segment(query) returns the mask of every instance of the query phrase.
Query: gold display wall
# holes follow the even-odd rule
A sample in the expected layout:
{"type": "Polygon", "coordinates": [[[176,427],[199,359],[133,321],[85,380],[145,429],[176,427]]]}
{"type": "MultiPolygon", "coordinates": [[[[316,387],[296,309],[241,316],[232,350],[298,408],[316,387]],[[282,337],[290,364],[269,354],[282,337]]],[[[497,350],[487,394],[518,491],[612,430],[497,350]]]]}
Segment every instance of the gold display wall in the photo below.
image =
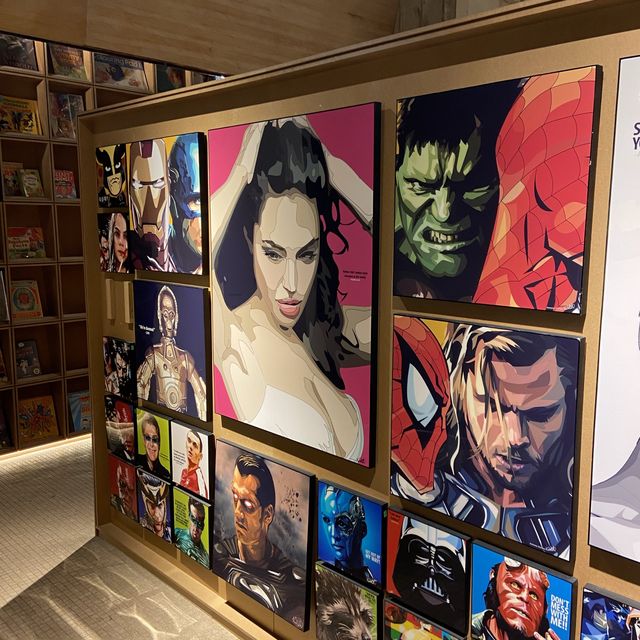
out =
{"type": "MultiPolygon", "coordinates": [[[[219,436],[307,470],[323,478],[402,507],[399,499],[388,497],[392,322],[394,311],[558,332],[585,339],[580,381],[577,438],[577,475],[573,558],[570,563],[519,547],[499,537],[456,522],[456,529],[576,577],[578,595],[587,581],[640,601],[637,565],[590,548],[587,543],[595,397],[618,69],[619,58],[640,54],[640,19],[635,2],[559,2],[551,8],[531,4],[502,16],[477,20],[462,26],[439,27],[348,50],[335,56],[293,65],[275,72],[237,76],[210,88],[189,88],[172,97],[155,96],[81,116],[80,129],[83,232],[86,255],[96,254],[96,261],[87,263],[87,283],[91,380],[94,407],[102,407],[103,376],[101,346],[102,334],[133,340],[131,275],[106,277],[99,272],[96,247],[94,148],[98,146],[185,133],[375,101],[382,106],[380,184],[377,422],[374,468],[366,469],[215,415],[209,427],[219,436]],[[602,66],[602,94],[594,149],[591,214],[587,228],[585,275],[586,294],[583,315],[557,314],[454,303],[401,299],[392,297],[395,126],[397,98],[589,65],[602,66]]],[[[104,417],[95,416],[96,520],[97,532],[129,552],[212,611],[244,637],[315,637],[312,609],[311,630],[304,635],[219,580],[215,575],[182,560],[177,550],[121,516],[109,507],[104,417]]],[[[211,277],[177,276],[164,276],[174,282],[209,285],[211,277]]],[[[412,505],[408,508],[437,522],[452,524],[447,518],[412,505]]],[[[146,273],[136,276],[163,281],[163,274],[146,273]]],[[[579,606],[573,611],[579,621],[579,606]]]]}

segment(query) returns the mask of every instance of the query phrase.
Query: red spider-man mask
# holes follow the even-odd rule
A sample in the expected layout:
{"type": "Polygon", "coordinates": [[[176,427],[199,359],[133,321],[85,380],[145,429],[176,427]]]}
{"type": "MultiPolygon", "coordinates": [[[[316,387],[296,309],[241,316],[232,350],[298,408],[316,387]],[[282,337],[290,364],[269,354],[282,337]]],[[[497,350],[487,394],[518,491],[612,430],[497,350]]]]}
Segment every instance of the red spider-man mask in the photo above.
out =
{"type": "Polygon", "coordinates": [[[446,439],[446,414],[450,404],[449,372],[440,344],[421,319],[402,316],[394,316],[394,348],[393,357],[391,461],[420,494],[433,489],[435,463],[439,452],[446,439]]]}
{"type": "Polygon", "coordinates": [[[493,232],[486,260],[473,302],[558,311],[579,311],[582,276],[586,213],[593,119],[595,83],[595,68],[590,67],[533,77],[528,80],[506,118],[496,143],[496,159],[500,182],[500,198],[493,232]]]}

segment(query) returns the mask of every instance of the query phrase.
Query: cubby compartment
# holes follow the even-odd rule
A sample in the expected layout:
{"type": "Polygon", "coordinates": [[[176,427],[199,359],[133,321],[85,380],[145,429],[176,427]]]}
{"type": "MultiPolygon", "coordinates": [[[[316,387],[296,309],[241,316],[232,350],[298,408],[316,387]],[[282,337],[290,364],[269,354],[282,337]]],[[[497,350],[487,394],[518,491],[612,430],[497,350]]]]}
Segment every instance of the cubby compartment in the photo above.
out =
{"type": "Polygon", "coordinates": [[[64,144],[55,142],[52,143],[54,176],[54,196],[56,201],[69,202],[79,202],[80,193],[79,190],[79,183],[78,156],[76,144],[64,144]]]}
{"type": "Polygon", "coordinates": [[[49,136],[46,82],[43,77],[35,74],[25,75],[19,75],[12,71],[8,71],[0,70],[0,87],[2,87],[2,96],[24,100],[34,101],[34,106],[39,123],[39,133],[30,133],[3,129],[0,135],[33,138],[41,137],[45,138],[49,136]]]}
{"type": "Polygon", "coordinates": [[[61,264],[59,267],[60,271],[62,311],[63,317],[66,318],[77,316],[83,316],[86,312],[84,278],[84,264],[61,264]]]}
{"type": "Polygon", "coordinates": [[[11,388],[0,388],[0,455],[10,452],[15,451],[17,447],[17,429],[15,409],[15,390],[11,388]]]}
{"type": "Polygon", "coordinates": [[[66,432],[66,400],[62,380],[55,380],[17,388],[16,419],[18,448],[23,448],[40,445],[63,438],[66,432]]]}
{"type": "Polygon", "coordinates": [[[87,375],[81,376],[73,377],[66,379],[66,402],[67,418],[66,422],[68,430],[67,436],[72,437],[88,433],[92,430],[93,414],[91,410],[91,403],[89,379],[87,375]]]}
{"type": "Polygon", "coordinates": [[[83,256],[81,210],[79,205],[57,203],[56,207],[57,237],[58,257],[60,261],[81,261],[83,256]]]}
{"type": "Polygon", "coordinates": [[[15,266],[10,266],[9,299],[10,308],[14,325],[49,322],[58,319],[60,312],[60,307],[58,297],[58,284],[57,269],[55,265],[43,265],[15,266]],[[35,281],[41,304],[42,316],[33,315],[29,317],[24,313],[20,315],[16,313],[16,305],[12,297],[11,289],[16,282],[35,281]]]}
{"type": "Polygon", "coordinates": [[[15,381],[15,370],[14,365],[15,359],[12,342],[12,336],[10,328],[5,324],[0,330],[0,346],[2,359],[4,366],[4,374],[7,378],[3,380],[0,374],[0,389],[11,386],[15,381]]]}
{"type": "Polygon", "coordinates": [[[14,327],[14,351],[15,355],[14,372],[16,384],[20,386],[29,385],[48,379],[59,378],[62,373],[61,368],[62,364],[61,351],[60,328],[58,323],[35,325],[27,327],[14,327]],[[39,363],[40,374],[31,375],[25,370],[29,366],[29,362],[24,363],[20,360],[28,360],[34,349],[39,363]],[[26,357],[20,357],[26,353],[26,357]]]}
{"type": "Polygon", "coordinates": [[[12,196],[5,194],[4,199],[7,202],[15,201],[19,202],[26,201],[36,202],[48,201],[52,200],[52,164],[49,143],[36,140],[3,138],[1,142],[1,153],[3,169],[9,163],[20,165],[17,168],[38,170],[44,197],[18,195],[12,196]]]}
{"type": "Polygon", "coordinates": [[[67,321],[63,323],[63,327],[65,375],[70,376],[75,376],[87,371],[88,367],[88,356],[87,329],[85,320],[80,320],[76,321],[67,321]]]}
{"type": "Polygon", "coordinates": [[[38,262],[51,262],[56,258],[55,227],[52,204],[39,204],[26,201],[19,203],[5,203],[6,216],[7,260],[10,264],[24,264],[38,262]],[[26,227],[39,228],[42,232],[42,241],[44,242],[45,256],[20,257],[37,253],[26,249],[26,245],[22,240],[16,241],[12,251],[11,242],[15,234],[22,233],[15,230],[12,234],[11,229],[17,229],[26,227]]]}

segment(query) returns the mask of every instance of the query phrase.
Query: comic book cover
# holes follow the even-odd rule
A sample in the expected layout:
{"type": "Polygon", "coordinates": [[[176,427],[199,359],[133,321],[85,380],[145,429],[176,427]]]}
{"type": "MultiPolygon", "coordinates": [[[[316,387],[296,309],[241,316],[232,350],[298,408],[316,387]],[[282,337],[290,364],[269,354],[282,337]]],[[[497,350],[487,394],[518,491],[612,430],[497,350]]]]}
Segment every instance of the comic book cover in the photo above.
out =
{"type": "Polygon", "coordinates": [[[531,638],[538,637],[565,640],[572,638],[574,605],[573,598],[575,579],[481,543],[474,542],[471,599],[471,640],[483,640],[494,637],[531,638]],[[526,590],[528,598],[521,597],[526,590]]]}
{"type": "Polygon", "coordinates": [[[102,84],[115,87],[145,92],[149,91],[143,62],[139,60],[98,52],[94,52],[94,79],[96,84],[102,84]]]}
{"type": "Polygon", "coordinates": [[[8,227],[7,232],[7,247],[9,259],[38,258],[42,258],[46,257],[46,251],[43,231],[41,227],[8,227]]]}
{"type": "Polygon", "coordinates": [[[103,336],[103,356],[105,387],[105,391],[110,394],[116,395],[132,403],[136,397],[136,392],[134,366],[134,356],[135,344],[113,337],[103,336]]]}
{"type": "Polygon", "coordinates": [[[215,74],[196,71],[191,71],[191,84],[194,85],[217,80],[223,79],[225,76],[221,74],[215,74]]]}
{"type": "Polygon", "coordinates": [[[129,403],[121,400],[115,396],[107,395],[104,398],[105,419],[107,439],[107,447],[111,453],[130,463],[134,464],[136,459],[135,444],[135,434],[134,407],[129,403]]]}
{"type": "Polygon", "coordinates": [[[171,447],[169,419],[141,408],[136,409],[137,453],[136,464],[147,472],[167,481],[171,481],[171,447]]]}
{"type": "Polygon", "coordinates": [[[312,573],[311,556],[312,552],[311,535],[313,488],[313,476],[225,441],[218,439],[216,443],[214,522],[212,549],[212,566],[213,572],[300,630],[308,629],[312,573]],[[244,561],[241,549],[255,549],[260,551],[251,562],[244,561]]]}
{"type": "Polygon", "coordinates": [[[140,468],[136,469],[138,488],[138,511],[140,524],[154,534],[168,542],[172,542],[172,510],[171,487],[170,482],[166,482],[140,468]]]}
{"type": "Polygon", "coordinates": [[[4,383],[8,382],[8,377],[3,352],[1,348],[0,349],[0,382],[4,382],[4,383]]]}
{"type": "Polygon", "coordinates": [[[58,435],[58,426],[56,416],[55,406],[51,395],[47,395],[31,398],[22,398],[18,400],[18,439],[21,446],[52,438],[58,435]]]}
{"type": "Polygon", "coordinates": [[[73,391],[68,393],[69,410],[71,421],[70,426],[72,431],[76,433],[83,432],[87,432],[92,430],[92,419],[91,402],[89,390],[73,391]]]}
{"type": "Polygon", "coordinates": [[[37,102],[33,100],[4,96],[0,96],[0,131],[24,133],[38,135],[42,134],[38,112],[37,102]]]}
{"type": "Polygon", "coordinates": [[[120,513],[136,521],[138,520],[138,503],[136,487],[136,470],[134,466],[113,455],[108,455],[110,502],[111,506],[120,513]]]}
{"type": "Polygon", "coordinates": [[[0,322],[8,322],[10,318],[9,310],[9,306],[5,281],[5,270],[0,268],[0,322]]]}
{"type": "Polygon", "coordinates": [[[2,165],[3,191],[4,197],[17,197],[21,196],[20,184],[18,176],[18,170],[23,168],[23,163],[3,162],[2,165]]]}
{"type": "Polygon", "coordinates": [[[17,280],[11,282],[10,293],[12,317],[16,320],[38,318],[43,317],[42,307],[39,293],[38,282],[35,280],[17,280]]]}
{"type": "Polygon", "coordinates": [[[380,613],[382,598],[380,593],[353,580],[334,570],[319,560],[315,565],[316,623],[316,635],[318,640],[336,640],[340,638],[375,640],[379,639],[380,613]]]}
{"type": "Polygon", "coordinates": [[[42,372],[38,354],[37,344],[35,340],[25,340],[16,342],[16,363],[17,377],[20,379],[40,375],[42,372]]]}
{"type": "Polygon", "coordinates": [[[156,92],[158,93],[180,88],[184,87],[186,84],[186,74],[185,69],[165,64],[155,64],[156,74],[156,92]]]}
{"type": "Polygon", "coordinates": [[[173,487],[173,529],[174,543],[181,552],[206,568],[210,570],[210,542],[211,538],[210,525],[210,506],[211,505],[175,487],[173,487]]]}
{"type": "Polygon", "coordinates": [[[438,623],[460,634],[466,633],[469,612],[468,601],[470,578],[470,559],[469,538],[408,513],[389,509],[387,521],[387,571],[386,588],[387,592],[398,597],[401,602],[438,623]]]}
{"type": "Polygon", "coordinates": [[[88,80],[87,76],[84,61],[82,49],[55,43],[47,43],[47,49],[50,65],[54,74],[72,78],[78,80],[88,80]]]}
{"type": "Polygon", "coordinates": [[[18,177],[22,195],[29,198],[44,198],[45,196],[40,176],[40,173],[38,169],[17,169],[18,177]]]}
{"type": "Polygon", "coordinates": [[[66,139],[71,140],[76,138],[76,134],[69,103],[68,94],[63,93],[49,92],[49,108],[50,118],[51,136],[55,138],[66,139]]]}
{"type": "Polygon", "coordinates": [[[128,208],[127,191],[126,154],[128,145],[122,144],[96,148],[97,203],[99,208],[115,208],[124,209],[128,208]]]}
{"type": "Polygon", "coordinates": [[[4,33],[0,33],[0,66],[6,66],[23,69],[37,71],[38,69],[34,40],[4,33]]]}
{"type": "Polygon", "coordinates": [[[211,475],[214,464],[214,439],[213,434],[198,428],[172,420],[171,429],[172,479],[175,485],[187,490],[201,497],[205,500],[210,500],[211,475]]]}
{"type": "Polygon", "coordinates": [[[350,491],[343,487],[320,480],[318,484],[318,507],[317,558],[358,581],[382,589],[384,585],[383,574],[384,566],[382,560],[384,551],[383,542],[385,527],[386,506],[379,502],[350,491]]]}
{"type": "Polygon", "coordinates": [[[74,199],[78,198],[76,189],[75,178],[73,171],[69,170],[56,169],[54,172],[54,191],[56,199],[74,199]]]}
{"type": "Polygon", "coordinates": [[[390,598],[384,598],[384,640],[463,640],[463,636],[457,636],[437,625],[431,621],[402,605],[390,598]]]}
{"type": "Polygon", "coordinates": [[[586,585],[583,591],[582,604],[582,615],[580,631],[580,640],[638,640],[640,636],[640,603],[628,599],[591,585],[586,585]]]}

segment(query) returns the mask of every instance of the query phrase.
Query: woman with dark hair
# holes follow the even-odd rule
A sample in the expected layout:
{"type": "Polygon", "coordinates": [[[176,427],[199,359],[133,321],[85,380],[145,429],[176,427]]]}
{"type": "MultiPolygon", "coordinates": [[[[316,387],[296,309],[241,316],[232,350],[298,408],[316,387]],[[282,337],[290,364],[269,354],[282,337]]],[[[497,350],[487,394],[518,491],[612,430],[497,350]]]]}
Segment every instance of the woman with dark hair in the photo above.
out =
{"type": "Polygon", "coordinates": [[[340,227],[340,201],[348,206],[365,229],[371,230],[373,204],[372,191],[344,161],[329,154],[304,118],[256,123],[247,129],[239,155],[225,184],[212,196],[214,291],[214,357],[238,420],[354,461],[360,460],[364,444],[363,424],[357,403],[346,393],[341,368],[370,363],[370,308],[341,306],[339,271],[334,256],[350,249],[340,227]]]}
{"type": "Polygon", "coordinates": [[[122,213],[119,212],[112,214],[109,226],[109,255],[108,262],[109,266],[108,271],[122,273],[126,273],[130,272],[129,266],[128,245],[127,237],[128,233],[128,226],[126,216],[122,213]]]}

